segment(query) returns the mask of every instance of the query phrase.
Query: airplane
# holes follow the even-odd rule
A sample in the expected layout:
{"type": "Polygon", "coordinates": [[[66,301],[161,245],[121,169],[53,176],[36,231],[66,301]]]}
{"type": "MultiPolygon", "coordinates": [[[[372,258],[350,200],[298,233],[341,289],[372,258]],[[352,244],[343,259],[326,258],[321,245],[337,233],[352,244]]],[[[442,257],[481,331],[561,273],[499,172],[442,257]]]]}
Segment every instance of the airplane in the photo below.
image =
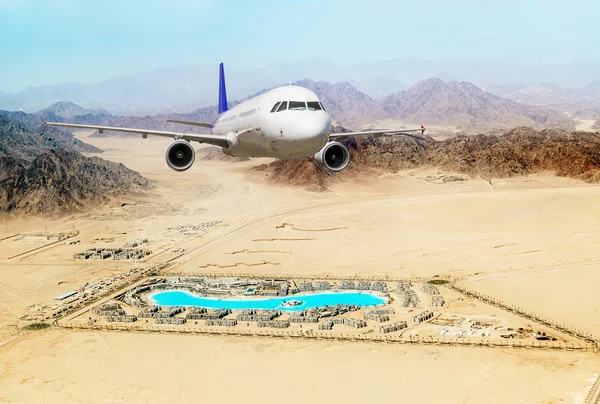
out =
{"type": "Polygon", "coordinates": [[[308,89],[293,85],[277,87],[228,109],[223,62],[219,67],[218,118],[213,124],[176,120],[166,120],[174,123],[209,128],[211,134],[193,134],[154,130],[49,122],[42,122],[47,125],[70,128],[97,129],[101,134],[105,131],[114,131],[141,134],[145,140],[148,135],[153,136],[171,137],[175,140],[166,148],[166,164],[172,169],[179,172],[188,170],[195,162],[195,150],[190,142],[198,142],[221,147],[225,154],[235,157],[271,157],[279,159],[294,159],[314,156],[314,160],[321,169],[331,173],[339,172],[347,166],[350,160],[350,152],[340,141],[349,137],[370,135],[377,136],[403,134],[414,132],[424,133],[425,129],[423,125],[418,129],[384,130],[338,133],[331,133],[331,118],[316,94],[308,89]]]}

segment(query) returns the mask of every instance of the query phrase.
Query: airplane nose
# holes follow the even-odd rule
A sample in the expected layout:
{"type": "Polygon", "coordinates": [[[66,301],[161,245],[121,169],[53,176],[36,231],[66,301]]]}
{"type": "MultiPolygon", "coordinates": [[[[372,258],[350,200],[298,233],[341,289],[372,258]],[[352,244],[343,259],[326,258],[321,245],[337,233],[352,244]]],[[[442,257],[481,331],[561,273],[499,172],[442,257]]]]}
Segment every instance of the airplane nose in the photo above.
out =
{"type": "Polygon", "coordinates": [[[303,114],[303,116],[296,119],[292,127],[292,131],[288,130],[287,134],[291,136],[296,141],[312,139],[322,137],[330,131],[331,121],[329,114],[325,113],[318,113],[312,112],[309,114],[303,114]]]}
{"type": "Polygon", "coordinates": [[[288,127],[280,130],[276,139],[272,142],[271,146],[276,152],[289,158],[297,158],[306,157],[312,155],[322,148],[327,141],[331,128],[331,119],[328,113],[324,111],[297,111],[301,112],[291,120],[288,127]]]}
{"type": "Polygon", "coordinates": [[[312,117],[310,124],[307,128],[311,137],[317,137],[322,136],[330,132],[331,126],[331,119],[328,113],[324,112],[325,113],[319,113],[312,117]]]}

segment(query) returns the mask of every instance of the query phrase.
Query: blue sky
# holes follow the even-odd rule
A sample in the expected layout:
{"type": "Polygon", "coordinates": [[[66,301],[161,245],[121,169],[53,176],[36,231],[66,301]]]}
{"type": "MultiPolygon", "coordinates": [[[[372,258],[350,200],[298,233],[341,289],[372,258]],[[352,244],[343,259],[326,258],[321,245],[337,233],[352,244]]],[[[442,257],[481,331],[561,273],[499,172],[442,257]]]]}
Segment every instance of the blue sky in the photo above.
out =
{"type": "Polygon", "coordinates": [[[453,59],[476,61],[498,61],[525,64],[547,64],[600,59],[600,0],[543,1],[525,0],[483,1],[459,0],[360,0],[242,0],[146,1],[80,0],[0,0],[0,91],[17,91],[29,85],[53,84],[63,82],[93,82],[119,75],[146,71],[167,66],[215,64],[222,61],[238,69],[261,67],[272,61],[289,61],[320,58],[342,65],[366,61],[411,57],[436,60],[453,59]]]}

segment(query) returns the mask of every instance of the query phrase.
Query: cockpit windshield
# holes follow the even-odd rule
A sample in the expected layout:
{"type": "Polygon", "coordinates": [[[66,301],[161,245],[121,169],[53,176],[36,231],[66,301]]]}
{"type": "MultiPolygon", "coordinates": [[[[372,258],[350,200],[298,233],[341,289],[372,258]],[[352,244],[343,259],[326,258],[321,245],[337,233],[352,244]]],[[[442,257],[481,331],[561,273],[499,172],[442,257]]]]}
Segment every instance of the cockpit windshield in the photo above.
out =
{"type": "Polygon", "coordinates": [[[281,101],[274,104],[270,112],[278,112],[283,111],[287,109],[291,110],[300,111],[308,110],[310,111],[325,110],[321,103],[317,101],[310,101],[306,102],[302,101],[281,101]]]}
{"type": "Polygon", "coordinates": [[[318,101],[309,102],[311,101],[307,102],[308,109],[309,111],[320,110],[322,109],[318,101]]]}
{"type": "Polygon", "coordinates": [[[305,110],[307,109],[306,104],[304,101],[289,101],[289,110],[305,110]]]}
{"type": "Polygon", "coordinates": [[[287,101],[283,101],[280,105],[278,109],[277,108],[277,112],[279,112],[287,109],[287,101]]]}

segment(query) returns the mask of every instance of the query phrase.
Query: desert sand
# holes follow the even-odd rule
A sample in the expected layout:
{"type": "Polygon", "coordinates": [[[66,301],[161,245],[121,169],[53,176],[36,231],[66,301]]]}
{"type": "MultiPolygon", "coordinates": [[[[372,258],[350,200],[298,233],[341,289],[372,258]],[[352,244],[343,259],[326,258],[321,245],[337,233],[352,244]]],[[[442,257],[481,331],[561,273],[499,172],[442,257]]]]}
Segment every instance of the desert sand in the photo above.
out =
{"type": "Polygon", "coordinates": [[[323,402],[355,403],[403,401],[440,403],[511,402],[571,402],[583,399],[583,390],[592,383],[597,364],[596,359],[577,354],[520,351],[500,352],[495,350],[477,349],[410,347],[368,343],[343,343],[211,337],[153,335],[132,333],[106,333],[53,330],[24,338],[3,353],[0,368],[0,400],[28,402],[55,402],[60,403],[83,402],[117,403],[214,402],[276,402],[283,398],[290,403],[323,402]]]}
{"type": "Polygon", "coordinates": [[[387,275],[401,277],[453,276],[466,286],[600,335],[600,322],[594,297],[600,294],[596,271],[600,257],[598,223],[600,187],[547,174],[491,181],[476,179],[447,183],[441,180],[446,173],[431,169],[360,178],[356,182],[335,184],[330,191],[318,193],[295,187],[273,187],[251,167],[269,160],[254,160],[243,162],[198,161],[187,173],[173,173],[163,161],[168,140],[88,138],[89,132],[80,132],[80,138],[105,150],[103,158],[123,163],[155,182],[156,188],[149,193],[119,197],[110,205],[62,218],[1,218],[0,236],[0,401],[89,402],[211,402],[241,400],[247,402],[306,401],[351,402],[410,400],[424,402],[581,402],[600,370],[600,358],[594,353],[524,351],[503,349],[430,347],[272,339],[139,334],[52,329],[17,335],[23,315],[36,310],[36,305],[54,305],[53,297],[91,282],[173,257],[172,250],[178,247],[187,249],[170,270],[186,273],[201,272],[275,274],[387,275]],[[94,245],[117,246],[139,237],[148,237],[154,253],[141,263],[73,261],[73,255],[94,245]],[[52,233],[77,231],[78,244],[35,242],[6,237],[32,232],[52,233]],[[192,237],[168,234],[168,227],[194,224],[217,219],[223,223],[203,236],[192,237]]]}
{"type": "Polygon", "coordinates": [[[577,122],[576,130],[581,131],[596,131],[591,128],[595,125],[595,120],[591,119],[578,119],[577,122]]]}
{"type": "Polygon", "coordinates": [[[468,288],[499,299],[505,299],[508,295],[512,304],[545,317],[554,319],[565,324],[569,324],[588,333],[595,335],[600,335],[600,301],[596,298],[600,285],[600,280],[598,276],[598,261],[592,261],[570,265],[558,265],[540,270],[531,270],[517,271],[506,274],[483,275],[470,278],[460,283],[468,288]]]}

